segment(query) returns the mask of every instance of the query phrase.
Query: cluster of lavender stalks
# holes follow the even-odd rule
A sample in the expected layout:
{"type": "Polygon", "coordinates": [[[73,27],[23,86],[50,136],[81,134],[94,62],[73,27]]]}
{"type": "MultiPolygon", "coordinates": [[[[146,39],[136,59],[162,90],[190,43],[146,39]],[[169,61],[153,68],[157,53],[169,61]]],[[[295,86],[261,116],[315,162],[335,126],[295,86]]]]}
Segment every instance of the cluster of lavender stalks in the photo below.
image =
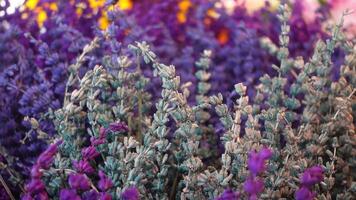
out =
{"type": "MultiPolygon", "coordinates": [[[[82,53],[70,67],[70,74],[66,85],[63,106],[57,110],[49,110],[46,114],[54,123],[57,134],[46,151],[39,156],[30,173],[30,179],[22,188],[21,199],[26,200],[41,199],[79,200],[100,199],[104,200],[117,199],[129,200],[144,199],[215,199],[222,200],[245,199],[295,199],[299,200],[326,199],[353,199],[356,195],[355,169],[356,165],[356,137],[355,133],[356,97],[356,47],[353,41],[347,41],[342,31],[342,19],[334,28],[329,39],[317,42],[312,55],[307,61],[300,57],[290,58],[288,49],[290,28],[288,21],[290,14],[289,7],[282,5],[278,17],[282,25],[278,46],[265,37],[261,39],[262,46],[278,59],[278,63],[271,66],[276,72],[276,76],[263,75],[260,79],[260,84],[255,87],[254,98],[249,98],[247,87],[240,83],[234,85],[237,98],[231,109],[220,94],[209,95],[211,74],[209,70],[212,66],[211,58],[214,52],[207,50],[201,53],[201,58],[195,63],[197,84],[194,105],[189,101],[191,82],[181,83],[174,66],[162,63],[146,42],[137,42],[109,55],[103,55],[108,61],[102,66],[97,65],[80,77],[79,70],[85,63],[86,56],[105,43],[113,40],[108,29],[93,39],[91,43],[85,46],[82,53]],[[151,102],[152,96],[146,89],[152,81],[142,73],[142,65],[151,65],[155,77],[161,81],[161,96],[157,102],[151,102]],[[340,68],[340,75],[336,81],[331,80],[333,64],[331,57],[336,48],[342,48],[346,53],[344,64],[340,68]],[[213,125],[214,116],[218,116],[224,132],[220,139],[224,147],[220,157],[210,151],[216,150],[214,139],[216,129],[213,125]]],[[[44,134],[35,118],[29,118],[33,131],[44,134]]],[[[1,182],[10,200],[16,197],[1,176],[1,182]]]]}

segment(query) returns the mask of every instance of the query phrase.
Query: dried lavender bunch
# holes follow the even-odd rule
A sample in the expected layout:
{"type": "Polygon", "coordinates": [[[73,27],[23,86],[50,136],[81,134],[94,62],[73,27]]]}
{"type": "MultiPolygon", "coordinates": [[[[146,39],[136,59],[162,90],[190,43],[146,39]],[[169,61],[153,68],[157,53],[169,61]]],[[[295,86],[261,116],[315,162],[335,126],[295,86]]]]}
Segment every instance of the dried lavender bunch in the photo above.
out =
{"type": "MultiPolygon", "coordinates": [[[[21,37],[17,38],[19,44],[10,48],[4,47],[5,52],[1,56],[2,63],[7,63],[4,72],[1,77],[6,76],[14,71],[22,71],[4,79],[8,83],[12,83],[13,87],[4,86],[3,90],[10,93],[2,106],[5,125],[1,127],[4,137],[9,138],[4,140],[9,153],[23,161],[23,165],[27,166],[33,163],[33,159],[46,146],[46,142],[37,141],[37,133],[22,119],[26,116],[37,118],[43,131],[50,135],[55,133],[52,123],[42,115],[50,108],[56,109],[62,106],[63,93],[68,76],[67,72],[69,65],[75,62],[75,57],[80,54],[85,44],[89,43],[89,38],[96,37],[91,27],[99,21],[114,21],[117,26],[110,26],[113,36],[126,46],[136,40],[146,40],[165,63],[173,63],[177,68],[177,74],[181,75],[183,83],[189,81],[196,83],[194,76],[196,70],[192,67],[204,49],[211,49],[214,53],[211,58],[213,67],[211,70],[215,75],[211,77],[211,89],[213,93],[221,92],[225,97],[229,96],[235,82],[242,82],[249,87],[257,83],[260,76],[265,73],[272,74],[273,70],[268,66],[273,62],[273,58],[260,47],[258,35],[275,36],[277,32],[264,33],[260,30],[278,30],[279,26],[273,13],[265,11],[269,14],[249,16],[246,12],[240,12],[242,8],[237,8],[232,16],[228,15],[224,9],[216,8],[214,2],[165,0],[153,3],[142,1],[132,2],[133,8],[121,13],[117,18],[109,13],[103,18],[105,9],[102,5],[95,7],[93,1],[55,1],[41,0],[36,2],[37,10],[28,5],[24,10],[18,9],[15,14],[2,17],[3,22],[12,29],[17,29],[21,37]],[[10,58],[8,49],[22,51],[21,55],[30,55],[20,60],[21,69],[16,65],[17,61],[10,58]],[[25,145],[20,148],[11,148],[10,146],[18,147],[20,140],[26,138],[25,145]],[[11,136],[8,128],[12,129],[16,125],[16,134],[11,136]],[[46,14],[46,19],[39,24],[39,16],[46,14]],[[260,16],[270,16],[267,24],[260,16]],[[23,37],[24,32],[29,32],[32,37],[28,38],[23,37]],[[14,81],[21,80],[26,80],[26,84],[14,81]],[[143,17],[142,15],[146,10],[150,11],[143,17]],[[189,6],[183,11],[184,3],[189,6]],[[247,27],[238,24],[243,21],[247,27]],[[33,137],[24,137],[29,134],[33,137]]],[[[289,46],[293,55],[298,55],[306,51],[315,42],[315,38],[309,38],[307,43],[304,38],[305,34],[299,35],[298,29],[292,29],[292,37],[297,44],[293,46],[289,46]]],[[[310,34],[305,35],[324,35],[319,22],[309,26],[303,26],[310,34]],[[310,32],[306,27],[313,27],[310,32]]],[[[306,24],[300,16],[300,8],[295,5],[291,24],[306,24]]],[[[86,61],[90,64],[82,69],[80,75],[97,64],[105,63],[94,56],[86,61]]],[[[149,88],[155,98],[160,98],[159,81],[155,80],[156,84],[149,88]]],[[[145,74],[152,74],[149,66],[142,65],[142,69],[145,74]]],[[[114,39],[110,46],[117,49],[120,45],[114,39]]],[[[103,49],[94,52],[100,56],[103,49]]],[[[8,42],[8,37],[4,37],[4,41],[8,42]]],[[[253,90],[248,90],[250,97],[253,90]]],[[[9,4],[5,3],[4,11],[9,4]]],[[[192,93],[197,94],[194,87],[192,93]]],[[[190,100],[195,99],[192,94],[190,100]]]]}
{"type": "MultiPolygon", "coordinates": [[[[289,56],[288,46],[290,29],[287,22],[291,12],[287,6],[282,6],[279,17],[282,25],[280,39],[280,47],[266,43],[268,48],[275,48],[279,62],[271,67],[276,71],[277,76],[262,76],[255,102],[249,102],[247,87],[240,83],[235,85],[235,92],[238,96],[232,111],[225,103],[221,94],[208,97],[209,85],[206,71],[210,65],[209,52],[205,52],[197,65],[202,70],[196,74],[200,82],[198,101],[196,105],[188,104],[189,92],[185,84],[181,84],[174,66],[162,64],[146,42],[138,42],[128,47],[133,53],[126,55],[129,51],[122,49],[106,66],[96,66],[81,78],[75,75],[81,64],[80,59],[73,65],[63,107],[53,113],[58,136],[62,141],[53,145],[41,155],[33,168],[30,181],[26,188],[26,193],[23,198],[38,198],[44,196],[56,199],[76,198],[151,199],[207,199],[237,197],[245,199],[302,198],[311,198],[316,197],[322,199],[352,199],[353,195],[352,183],[354,179],[352,172],[354,160],[354,125],[355,71],[355,44],[346,41],[341,31],[342,22],[335,27],[331,38],[324,43],[320,40],[314,51],[313,57],[306,63],[289,56]],[[222,139],[225,149],[221,157],[221,165],[204,165],[199,149],[202,131],[206,126],[202,113],[210,111],[211,107],[215,110],[225,130],[222,139]],[[151,115],[149,109],[151,105],[150,94],[145,91],[150,80],[142,75],[141,60],[147,65],[152,66],[153,74],[160,78],[162,86],[161,97],[156,104],[155,114],[151,115]],[[341,75],[338,81],[332,81],[329,72],[332,64],[331,55],[336,46],[342,46],[348,53],[345,65],[341,67],[341,75]],[[286,84],[289,74],[295,75],[290,84],[286,84]],[[170,182],[177,186],[169,190],[170,182]],[[33,188],[35,182],[41,188],[33,188]],[[293,121],[298,121],[297,127],[293,125],[293,121]],[[175,126],[167,126],[171,122],[175,126]]],[[[110,35],[103,35],[111,41],[110,35]]]]}
{"type": "MultiPolygon", "coordinates": [[[[49,30],[39,34],[29,35],[16,26],[9,26],[5,20],[0,29],[4,31],[0,36],[3,41],[1,47],[4,57],[0,57],[3,61],[0,74],[0,92],[9,94],[0,96],[1,123],[0,134],[2,138],[0,145],[4,147],[2,152],[6,159],[2,162],[1,173],[4,177],[6,183],[12,191],[20,190],[24,179],[28,178],[30,168],[41,152],[46,149],[49,142],[49,138],[56,134],[53,123],[47,113],[49,109],[56,110],[62,106],[63,96],[67,79],[67,70],[69,65],[74,62],[77,55],[82,52],[84,44],[88,43],[90,40],[74,29],[64,24],[62,20],[57,16],[47,21],[48,25],[44,26],[49,30]],[[51,26],[57,26],[52,29],[51,26]]],[[[87,69],[92,67],[97,61],[94,56],[99,54],[94,52],[90,53],[91,61],[86,54],[86,58],[82,61],[89,64],[79,70],[78,75],[81,76],[87,69]]]]}

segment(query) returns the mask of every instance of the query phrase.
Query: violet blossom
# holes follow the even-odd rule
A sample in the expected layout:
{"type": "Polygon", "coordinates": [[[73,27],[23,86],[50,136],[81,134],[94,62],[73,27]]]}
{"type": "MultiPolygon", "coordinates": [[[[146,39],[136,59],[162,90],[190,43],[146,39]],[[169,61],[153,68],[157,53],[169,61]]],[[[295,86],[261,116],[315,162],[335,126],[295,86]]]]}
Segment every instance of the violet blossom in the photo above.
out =
{"type": "Polygon", "coordinates": [[[44,169],[48,169],[49,167],[52,163],[54,158],[53,158],[55,154],[56,154],[58,150],[58,147],[62,142],[63,141],[59,141],[54,144],[50,145],[47,150],[42,153],[39,157],[37,161],[37,163],[40,167],[44,169]]]}
{"type": "Polygon", "coordinates": [[[272,155],[272,151],[267,148],[263,148],[260,152],[252,151],[249,153],[248,166],[248,168],[253,175],[255,176],[265,170],[265,164],[266,160],[270,158],[272,155]]]}
{"type": "Polygon", "coordinates": [[[117,132],[121,132],[128,131],[128,126],[125,124],[121,122],[112,122],[114,123],[110,123],[109,128],[105,131],[117,132]]]}
{"type": "Polygon", "coordinates": [[[99,200],[112,200],[112,196],[109,194],[105,192],[104,192],[100,193],[100,195],[99,200]]]}
{"type": "Polygon", "coordinates": [[[306,169],[303,174],[301,178],[301,185],[299,189],[295,192],[295,198],[298,200],[310,200],[314,199],[315,195],[312,191],[312,187],[316,184],[320,183],[324,178],[323,173],[324,171],[322,167],[320,166],[313,166],[313,167],[306,169]]]}
{"type": "Polygon", "coordinates": [[[139,192],[135,186],[132,186],[126,189],[122,192],[121,196],[123,200],[138,200],[139,198],[139,192]]]}
{"type": "Polygon", "coordinates": [[[72,189],[63,189],[60,191],[60,195],[59,199],[62,200],[81,200],[80,196],[77,195],[76,190],[72,189]]]}
{"type": "Polygon", "coordinates": [[[318,166],[313,166],[313,167],[306,169],[303,174],[301,181],[301,184],[305,186],[310,187],[321,182],[324,178],[323,175],[323,171],[322,167],[318,166]]]}
{"type": "Polygon", "coordinates": [[[295,196],[296,200],[313,200],[315,196],[315,195],[309,188],[305,187],[302,187],[300,188],[296,191],[295,196]]]}
{"type": "Polygon", "coordinates": [[[240,196],[239,192],[236,192],[231,189],[225,189],[223,193],[217,198],[214,200],[237,200],[241,197],[240,196]]]}
{"type": "Polygon", "coordinates": [[[87,160],[81,160],[79,161],[73,161],[73,165],[77,172],[81,173],[85,173],[90,174],[94,172],[94,170],[90,164],[87,160]]]}
{"type": "Polygon", "coordinates": [[[86,190],[90,189],[90,181],[86,175],[77,173],[70,173],[68,177],[68,182],[71,188],[76,189],[82,190],[86,190]]]}
{"type": "Polygon", "coordinates": [[[105,175],[103,171],[99,170],[99,175],[100,179],[98,183],[98,188],[102,191],[104,192],[108,190],[113,187],[113,184],[111,180],[105,175]]]}
{"type": "Polygon", "coordinates": [[[82,155],[84,159],[86,159],[90,160],[95,158],[101,154],[96,150],[97,149],[93,146],[88,146],[90,147],[83,148],[82,151],[82,155]]]}
{"type": "Polygon", "coordinates": [[[264,182],[261,180],[257,178],[249,178],[245,181],[244,186],[244,191],[249,194],[248,195],[250,200],[257,200],[257,194],[261,193],[263,191],[264,187],[264,182]]]}
{"type": "Polygon", "coordinates": [[[41,181],[43,180],[37,179],[32,179],[25,187],[25,189],[28,193],[33,194],[39,193],[43,191],[44,189],[45,191],[45,186],[43,182],[41,181]]]}
{"type": "Polygon", "coordinates": [[[82,198],[84,200],[95,200],[99,199],[99,194],[98,192],[94,190],[89,190],[91,191],[87,191],[83,193],[82,198]]]}

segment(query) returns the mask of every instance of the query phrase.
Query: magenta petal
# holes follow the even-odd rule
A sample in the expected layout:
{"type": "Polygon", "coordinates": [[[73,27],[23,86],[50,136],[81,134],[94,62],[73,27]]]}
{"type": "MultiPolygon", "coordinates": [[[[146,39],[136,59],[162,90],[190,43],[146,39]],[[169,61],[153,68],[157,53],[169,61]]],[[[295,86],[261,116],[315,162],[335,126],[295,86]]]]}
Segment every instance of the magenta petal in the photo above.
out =
{"type": "Polygon", "coordinates": [[[315,195],[307,188],[305,187],[301,187],[303,188],[298,189],[295,194],[295,196],[296,200],[313,200],[315,195]]]}
{"type": "Polygon", "coordinates": [[[230,189],[225,189],[227,190],[223,190],[225,191],[217,198],[214,200],[238,200],[240,195],[239,194],[238,192],[234,192],[234,191],[230,189]]]}
{"type": "Polygon", "coordinates": [[[85,173],[90,174],[94,172],[94,170],[90,164],[87,160],[80,160],[79,162],[77,161],[73,161],[73,165],[77,172],[81,173],[85,173]]]}
{"type": "Polygon", "coordinates": [[[122,195],[121,196],[123,200],[138,200],[139,198],[139,192],[135,186],[131,186],[133,187],[130,187],[123,191],[122,195]]]}
{"type": "Polygon", "coordinates": [[[102,191],[106,191],[114,186],[113,185],[113,184],[111,180],[105,175],[103,171],[99,170],[99,175],[100,179],[98,184],[98,188],[102,191]]]}
{"type": "Polygon", "coordinates": [[[112,196],[109,194],[104,192],[100,194],[100,196],[99,200],[112,200],[112,196]]]}
{"type": "Polygon", "coordinates": [[[60,200],[81,200],[80,196],[77,195],[76,190],[70,189],[62,189],[60,192],[60,200]]]}
{"type": "Polygon", "coordinates": [[[99,151],[98,153],[94,146],[90,146],[88,147],[87,147],[83,149],[82,150],[82,155],[84,159],[89,159],[87,160],[93,159],[100,155],[99,151]]]}
{"type": "Polygon", "coordinates": [[[26,191],[30,193],[34,193],[32,194],[38,193],[45,189],[45,186],[43,182],[41,181],[43,180],[37,179],[32,179],[25,187],[26,191]]]}
{"type": "Polygon", "coordinates": [[[68,182],[69,184],[72,189],[75,189],[86,190],[90,189],[90,182],[88,178],[83,174],[78,174],[72,173],[69,175],[68,182]]]}
{"type": "Polygon", "coordinates": [[[315,166],[310,168],[309,168],[304,171],[301,181],[301,184],[306,186],[310,187],[318,183],[319,183],[324,179],[323,174],[323,169],[319,166],[315,166]]]}
{"type": "Polygon", "coordinates": [[[31,170],[31,177],[34,178],[40,178],[42,176],[42,172],[40,170],[40,166],[36,165],[34,165],[31,170]]]}
{"type": "Polygon", "coordinates": [[[259,157],[260,155],[261,159],[266,160],[270,158],[271,158],[272,154],[273,154],[271,150],[267,148],[265,148],[261,149],[261,151],[259,153],[259,157]]]}
{"type": "Polygon", "coordinates": [[[250,178],[246,180],[244,184],[244,188],[245,192],[249,194],[250,196],[255,195],[262,192],[264,188],[264,182],[262,180],[250,178]]]}

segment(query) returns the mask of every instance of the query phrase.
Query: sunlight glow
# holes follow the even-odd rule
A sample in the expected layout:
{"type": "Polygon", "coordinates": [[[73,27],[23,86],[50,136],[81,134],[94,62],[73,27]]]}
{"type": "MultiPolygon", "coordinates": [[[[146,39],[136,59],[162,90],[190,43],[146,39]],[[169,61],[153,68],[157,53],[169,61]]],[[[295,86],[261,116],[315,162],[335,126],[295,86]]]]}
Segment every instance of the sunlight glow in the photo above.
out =
{"type": "Polygon", "coordinates": [[[11,0],[10,5],[7,9],[6,12],[9,14],[11,14],[15,12],[15,9],[23,4],[25,0],[11,0]]]}

